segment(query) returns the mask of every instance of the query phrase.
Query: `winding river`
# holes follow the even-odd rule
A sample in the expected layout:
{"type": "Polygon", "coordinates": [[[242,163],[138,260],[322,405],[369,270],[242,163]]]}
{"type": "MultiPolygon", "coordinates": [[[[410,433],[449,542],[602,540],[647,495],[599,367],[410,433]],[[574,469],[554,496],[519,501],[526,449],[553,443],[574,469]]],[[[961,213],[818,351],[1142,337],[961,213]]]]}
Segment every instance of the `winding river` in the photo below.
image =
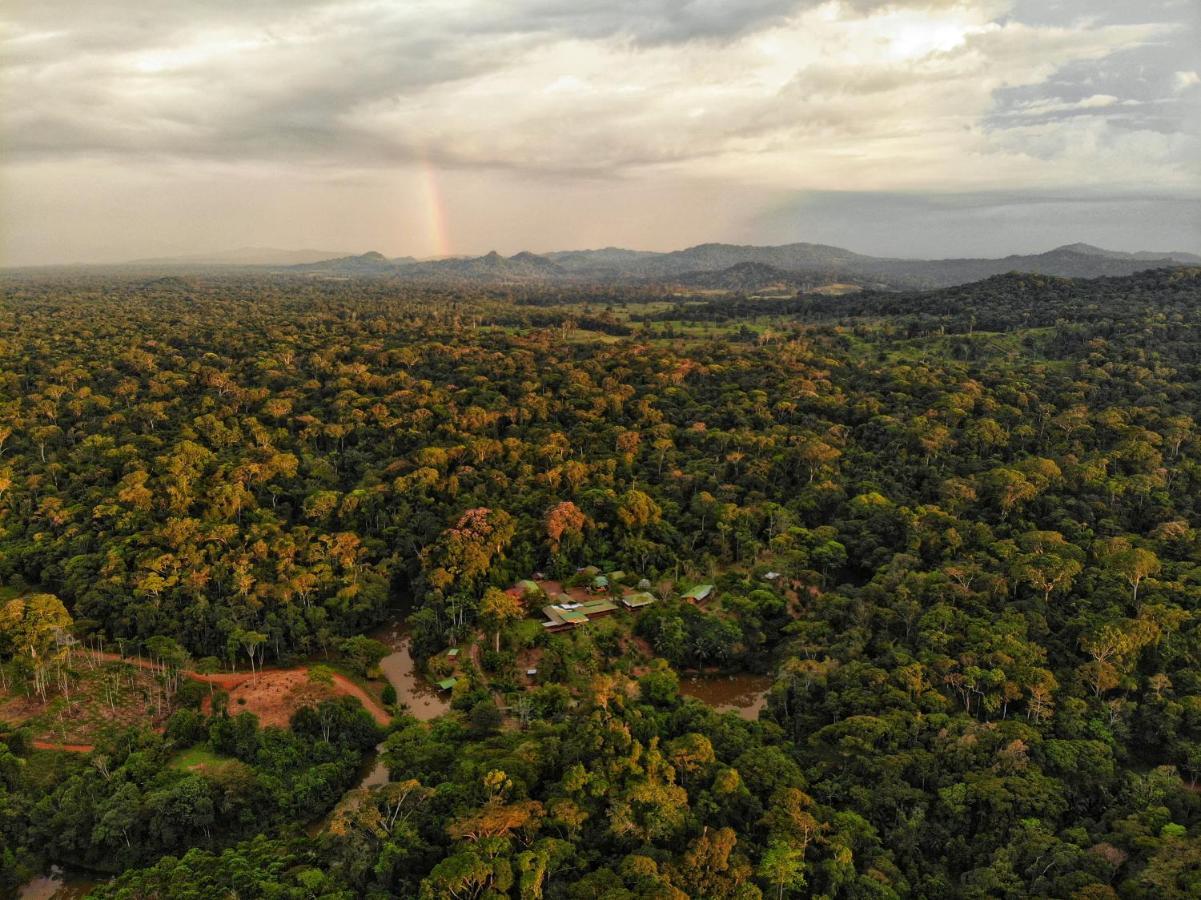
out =
{"type": "MultiPolygon", "coordinates": [[[[391,648],[392,652],[381,660],[380,669],[396,691],[398,702],[407,706],[409,714],[422,721],[428,721],[450,710],[448,695],[438,690],[421,672],[411,653],[411,637],[406,621],[398,619],[374,632],[373,637],[391,648]]],[[[365,760],[359,787],[376,787],[387,783],[389,779],[387,768],[377,753],[365,760]]]]}
{"type": "Polygon", "coordinates": [[[398,703],[407,704],[409,713],[419,720],[428,721],[450,710],[449,695],[438,690],[420,671],[411,654],[411,637],[407,623],[402,619],[398,619],[376,631],[373,637],[393,650],[380,661],[380,668],[397,693],[398,703]]]}

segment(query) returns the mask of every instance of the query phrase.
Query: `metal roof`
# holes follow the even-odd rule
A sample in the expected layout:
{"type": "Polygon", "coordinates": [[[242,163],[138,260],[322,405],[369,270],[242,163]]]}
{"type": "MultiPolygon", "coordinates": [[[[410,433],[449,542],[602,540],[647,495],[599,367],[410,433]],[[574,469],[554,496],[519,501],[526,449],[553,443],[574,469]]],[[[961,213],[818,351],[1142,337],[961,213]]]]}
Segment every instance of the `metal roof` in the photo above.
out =
{"type": "Polygon", "coordinates": [[[631,594],[623,598],[622,602],[629,608],[639,608],[655,602],[659,599],[649,592],[645,591],[635,593],[631,594]]]}

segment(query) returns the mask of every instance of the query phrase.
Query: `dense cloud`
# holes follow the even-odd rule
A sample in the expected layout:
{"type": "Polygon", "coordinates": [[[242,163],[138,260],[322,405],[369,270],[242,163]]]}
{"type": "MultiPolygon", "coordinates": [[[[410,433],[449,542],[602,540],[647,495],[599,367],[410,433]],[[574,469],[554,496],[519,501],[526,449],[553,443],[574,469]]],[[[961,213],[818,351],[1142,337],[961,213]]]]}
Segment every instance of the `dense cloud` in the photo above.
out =
{"type": "Polygon", "coordinates": [[[441,168],[451,189],[471,172],[520,172],[536,189],[597,192],[599,183],[627,180],[712,181],[753,190],[937,190],[1113,188],[1197,190],[1195,113],[1201,88],[1195,69],[1196,13],[1192,3],[956,2],[949,0],[781,2],[533,0],[507,5],[468,0],[401,4],[358,0],[203,0],[149,5],[129,0],[95,3],[53,1],[7,8],[2,25],[4,176],[20,191],[54,168],[64,180],[112,167],[221,168],[223,179],[270,165],[282,179],[380,180],[417,165],[441,168]]]}

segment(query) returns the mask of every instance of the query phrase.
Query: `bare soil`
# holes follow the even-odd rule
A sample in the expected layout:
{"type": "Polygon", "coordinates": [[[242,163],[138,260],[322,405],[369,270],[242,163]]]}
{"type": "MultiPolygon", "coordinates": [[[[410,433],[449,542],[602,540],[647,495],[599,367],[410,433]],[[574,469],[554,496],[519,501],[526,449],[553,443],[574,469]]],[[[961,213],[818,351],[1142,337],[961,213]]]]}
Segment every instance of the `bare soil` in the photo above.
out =
{"type": "MultiPolygon", "coordinates": [[[[93,739],[103,725],[131,725],[142,723],[160,730],[170,710],[154,703],[156,663],[142,658],[90,653],[79,663],[69,705],[61,695],[50,696],[48,704],[22,693],[0,693],[0,721],[34,727],[34,748],[86,753],[94,749],[93,739]],[[122,672],[114,705],[108,702],[101,676],[116,668],[122,672]]],[[[193,672],[185,673],[189,678],[221,688],[230,694],[230,713],[249,711],[258,716],[262,726],[287,727],[293,713],[303,706],[338,696],[355,696],[380,726],[389,724],[392,716],[365,690],[345,676],[335,673],[331,685],[310,682],[307,667],[288,669],[269,669],[253,674],[246,672],[204,674],[193,672]]],[[[206,697],[204,707],[207,712],[210,700],[206,697]]]]}

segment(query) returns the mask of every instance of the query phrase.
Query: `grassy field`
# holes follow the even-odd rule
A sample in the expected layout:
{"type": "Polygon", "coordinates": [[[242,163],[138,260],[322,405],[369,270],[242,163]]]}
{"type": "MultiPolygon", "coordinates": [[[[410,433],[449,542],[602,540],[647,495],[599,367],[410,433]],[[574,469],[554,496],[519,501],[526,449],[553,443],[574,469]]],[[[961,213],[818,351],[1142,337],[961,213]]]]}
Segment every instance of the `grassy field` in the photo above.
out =
{"type": "Polygon", "coordinates": [[[170,767],[179,770],[187,770],[202,766],[208,768],[216,768],[235,761],[215,753],[204,745],[198,744],[180,752],[169,763],[170,767]]]}

